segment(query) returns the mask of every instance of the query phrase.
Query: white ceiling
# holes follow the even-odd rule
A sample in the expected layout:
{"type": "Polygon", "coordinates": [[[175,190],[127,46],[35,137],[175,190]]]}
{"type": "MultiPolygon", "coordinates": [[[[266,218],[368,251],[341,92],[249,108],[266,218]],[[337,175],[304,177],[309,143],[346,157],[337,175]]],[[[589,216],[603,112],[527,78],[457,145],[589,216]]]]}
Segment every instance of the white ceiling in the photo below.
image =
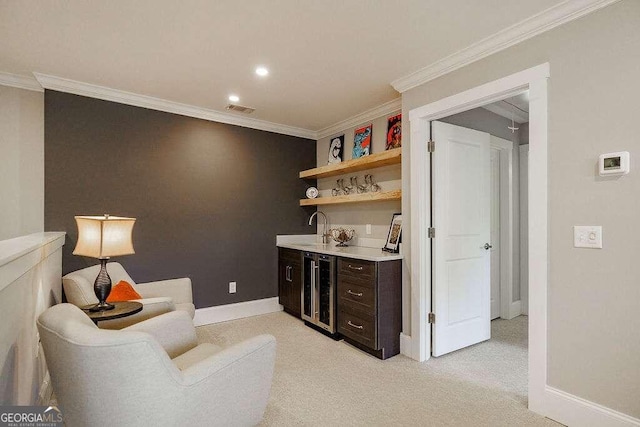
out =
{"type": "Polygon", "coordinates": [[[510,120],[513,120],[517,123],[525,123],[529,122],[529,94],[528,91],[518,95],[481,107],[510,120]]]}
{"type": "Polygon", "coordinates": [[[0,71],[25,76],[36,72],[223,112],[230,92],[240,95],[240,104],[256,108],[252,118],[316,131],[399,97],[390,82],[410,74],[527,18],[562,2],[558,0],[412,0],[367,2],[355,0],[231,0],[45,1],[0,1],[0,71]],[[260,64],[266,65],[272,73],[266,78],[258,78],[253,71],[260,64]]]}

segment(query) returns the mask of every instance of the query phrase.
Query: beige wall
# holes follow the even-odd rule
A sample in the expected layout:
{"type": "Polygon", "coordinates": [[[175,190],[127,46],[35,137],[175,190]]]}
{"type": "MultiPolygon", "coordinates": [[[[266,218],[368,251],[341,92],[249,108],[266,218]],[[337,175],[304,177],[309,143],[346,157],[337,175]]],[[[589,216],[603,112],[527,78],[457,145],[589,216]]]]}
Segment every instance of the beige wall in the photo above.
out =
{"type": "MultiPolygon", "coordinates": [[[[356,237],[352,243],[358,244],[358,238],[386,239],[393,214],[401,211],[401,204],[398,200],[391,202],[379,202],[321,206],[318,209],[326,214],[331,227],[341,226],[352,228],[356,231],[356,237]],[[371,224],[372,231],[371,235],[366,235],[366,224],[371,224]]],[[[328,137],[318,140],[317,147],[317,166],[326,166],[330,141],[333,137],[345,134],[344,161],[352,158],[354,134],[355,129],[372,123],[372,154],[385,151],[387,126],[387,119],[400,111],[382,116],[356,127],[349,128],[328,137]]],[[[364,173],[371,173],[375,181],[382,187],[382,191],[388,191],[401,188],[400,166],[390,166],[382,168],[323,179],[319,179],[317,184],[321,196],[330,196],[332,188],[336,187],[336,180],[344,177],[346,186],[351,176],[357,176],[359,184],[364,184],[364,173]]],[[[403,138],[408,138],[407,134],[403,132],[403,138]]]]}
{"type": "MultiPolygon", "coordinates": [[[[549,85],[549,238],[548,385],[635,417],[640,417],[640,318],[638,307],[640,300],[640,228],[637,223],[640,206],[640,171],[632,166],[632,172],[626,177],[602,179],[596,175],[596,162],[600,153],[629,150],[633,164],[640,158],[640,137],[637,132],[638,104],[640,91],[640,0],[624,0],[595,13],[565,25],[402,94],[405,118],[410,110],[479,85],[545,62],[550,62],[551,74],[549,85]],[[604,249],[598,250],[573,248],[572,225],[603,225],[604,249]]],[[[408,183],[403,183],[403,212],[408,213],[408,183]]],[[[409,174],[408,149],[403,154],[403,174],[409,174]]],[[[405,136],[409,126],[405,119],[405,136]]],[[[405,233],[405,249],[408,241],[405,233]]]]}
{"type": "Polygon", "coordinates": [[[0,215],[0,240],[7,239],[44,230],[44,93],[31,91],[4,86],[0,86],[0,154],[0,215]]]}

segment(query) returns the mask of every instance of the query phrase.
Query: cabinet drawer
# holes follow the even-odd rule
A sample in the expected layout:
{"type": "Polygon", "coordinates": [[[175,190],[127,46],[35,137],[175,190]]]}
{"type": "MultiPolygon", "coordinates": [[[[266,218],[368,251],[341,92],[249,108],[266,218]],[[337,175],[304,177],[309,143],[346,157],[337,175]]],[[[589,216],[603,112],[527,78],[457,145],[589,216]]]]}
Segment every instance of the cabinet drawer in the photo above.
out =
{"type": "Polygon", "coordinates": [[[338,267],[339,277],[341,277],[352,282],[360,283],[364,285],[368,284],[372,286],[375,282],[376,274],[376,267],[375,262],[365,261],[361,260],[347,259],[340,258],[338,267]]]}
{"type": "Polygon", "coordinates": [[[376,347],[375,332],[375,322],[373,316],[361,315],[355,315],[347,311],[340,310],[338,314],[338,332],[351,339],[365,345],[370,348],[375,349],[376,347]]]}
{"type": "Polygon", "coordinates": [[[279,256],[280,260],[285,262],[290,265],[294,264],[299,265],[301,262],[301,255],[300,251],[283,248],[280,248],[279,256]]]}
{"type": "Polygon", "coordinates": [[[349,307],[362,311],[370,315],[375,315],[375,289],[346,281],[339,282],[338,287],[338,302],[340,306],[349,307]]]}

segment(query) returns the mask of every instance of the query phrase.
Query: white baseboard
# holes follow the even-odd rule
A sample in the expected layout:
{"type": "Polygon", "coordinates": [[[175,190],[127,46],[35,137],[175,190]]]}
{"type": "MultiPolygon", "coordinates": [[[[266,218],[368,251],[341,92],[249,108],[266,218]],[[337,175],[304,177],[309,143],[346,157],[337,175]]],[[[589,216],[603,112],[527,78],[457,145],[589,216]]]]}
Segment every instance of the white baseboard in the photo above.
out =
{"type": "Polygon", "coordinates": [[[197,309],[195,314],[194,321],[195,326],[200,326],[233,320],[248,317],[282,311],[283,307],[278,303],[278,297],[273,297],[264,299],[224,305],[197,309]]]}
{"type": "Polygon", "coordinates": [[[510,303],[509,312],[510,319],[514,318],[521,315],[522,314],[522,310],[521,309],[522,305],[520,300],[510,303]]]}
{"type": "Polygon", "coordinates": [[[401,333],[400,336],[400,353],[408,357],[412,357],[411,353],[412,349],[411,340],[411,336],[401,333]]]}
{"type": "Polygon", "coordinates": [[[546,416],[552,419],[568,426],[576,426],[621,427],[640,426],[640,419],[624,414],[557,389],[547,386],[545,389],[545,396],[546,416]]]}

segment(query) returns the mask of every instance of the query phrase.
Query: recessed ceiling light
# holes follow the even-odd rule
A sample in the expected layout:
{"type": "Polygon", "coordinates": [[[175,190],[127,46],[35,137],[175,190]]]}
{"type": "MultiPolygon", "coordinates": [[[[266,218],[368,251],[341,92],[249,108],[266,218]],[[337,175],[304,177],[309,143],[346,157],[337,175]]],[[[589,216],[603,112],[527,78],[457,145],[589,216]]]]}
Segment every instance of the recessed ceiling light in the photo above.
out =
{"type": "Polygon", "coordinates": [[[262,76],[266,76],[270,73],[269,72],[267,68],[263,66],[258,66],[255,71],[257,75],[262,76]]]}
{"type": "Polygon", "coordinates": [[[228,98],[229,101],[234,102],[238,102],[240,100],[239,96],[235,95],[230,95],[228,98]]]}

